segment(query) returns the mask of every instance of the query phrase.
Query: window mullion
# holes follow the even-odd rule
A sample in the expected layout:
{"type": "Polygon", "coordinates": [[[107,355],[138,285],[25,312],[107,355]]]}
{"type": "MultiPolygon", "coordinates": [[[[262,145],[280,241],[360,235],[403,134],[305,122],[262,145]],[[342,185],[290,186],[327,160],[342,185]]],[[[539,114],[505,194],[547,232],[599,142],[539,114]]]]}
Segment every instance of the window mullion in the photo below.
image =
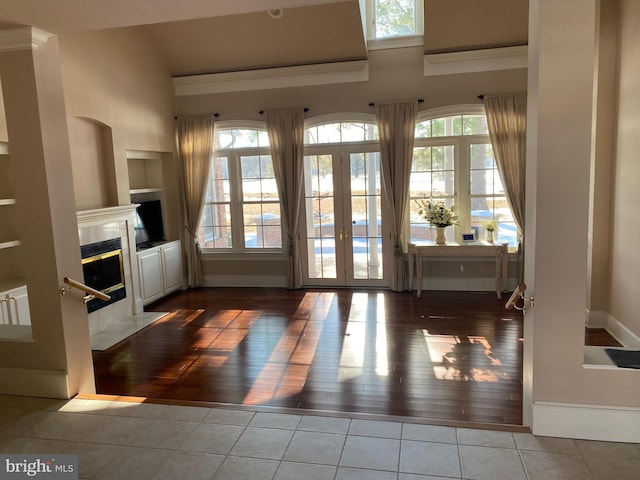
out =
{"type": "Polygon", "coordinates": [[[470,231],[470,208],[471,204],[470,199],[470,172],[469,143],[466,139],[456,142],[456,149],[458,161],[456,165],[456,175],[458,188],[457,203],[458,201],[459,233],[465,233],[470,231]]]}
{"type": "Polygon", "coordinates": [[[244,247],[243,222],[242,185],[240,169],[240,156],[237,152],[233,151],[229,153],[230,164],[229,167],[229,172],[231,192],[230,191],[231,204],[230,208],[231,212],[231,220],[233,240],[233,250],[242,250],[244,247]]]}

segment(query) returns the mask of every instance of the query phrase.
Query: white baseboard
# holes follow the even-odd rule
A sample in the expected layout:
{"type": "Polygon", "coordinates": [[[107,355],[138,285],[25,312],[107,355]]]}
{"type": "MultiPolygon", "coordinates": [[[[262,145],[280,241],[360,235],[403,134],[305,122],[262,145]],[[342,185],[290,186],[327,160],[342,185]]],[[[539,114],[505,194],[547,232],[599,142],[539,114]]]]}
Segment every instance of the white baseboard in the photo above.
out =
{"type": "Polygon", "coordinates": [[[589,328],[607,328],[607,318],[608,314],[604,311],[592,311],[587,309],[586,314],[586,326],[589,328]]]}
{"type": "Polygon", "coordinates": [[[586,325],[590,328],[604,328],[617,340],[624,346],[630,348],[640,348],[640,337],[629,329],[617,319],[605,311],[587,311],[586,325]]]}
{"type": "MultiPolygon", "coordinates": [[[[205,275],[203,278],[203,286],[208,287],[269,287],[286,288],[288,284],[286,276],[265,275],[261,276],[235,275],[205,275]]],[[[423,282],[423,290],[441,290],[464,291],[495,291],[495,279],[478,277],[466,279],[435,277],[423,282]]],[[[505,287],[508,291],[512,291],[515,287],[515,280],[509,279],[505,287]]],[[[413,289],[415,290],[416,284],[414,279],[413,289]]]]}
{"type": "Polygon", "coordinates": [[[253,287],[257,288],[262,287],[267,287],[286,288],[288,284],[286,276],[265,275],[263,276],[258,275],[254,276],[244,275],[205,275],[203,278],[203,286],[210,287],[253,287]]]}
{"type": "Polygon", "coordinates": [[[607,323],[606,330],[615,338],[626,347],[631,348],[640,348],[640,337],[630,330],[623,324],[612,316],[607,314],[607,323]]]}
{"type": "Polygon", "coordinates": [[[68,376],[67,372],[58,371],[38,370],[15,368],[0,368],[0,394],[41,397],[69,399],[68,376]]]}
{"type": "Polygon", "coordinates": [[[534,402],[532,431],[533,435],[592,440],[635,443],[640,443],[640,408],[636,407],[607,406],[559,403],[538,401],[534,402]]]}
{"type": "MultiPolygon", "coordinates": [[[[422,289],[427,290],[467,291],[495,291],[495,277],[470,277],[466,278],[456,277],[429,277],[422,280],[422,289]]],[[[505,290],[512,291],[515,287],[515,281],[506,281],[505,290]]],[[[415,290],[418,281],[414,278],[413,289],[415,290]]]]}

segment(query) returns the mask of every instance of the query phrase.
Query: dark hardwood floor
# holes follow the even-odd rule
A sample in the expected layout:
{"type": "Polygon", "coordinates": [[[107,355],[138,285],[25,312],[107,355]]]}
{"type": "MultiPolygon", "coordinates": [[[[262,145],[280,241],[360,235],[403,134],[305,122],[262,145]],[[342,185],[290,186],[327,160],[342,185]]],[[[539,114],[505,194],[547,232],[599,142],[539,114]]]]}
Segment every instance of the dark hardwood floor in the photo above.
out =
{"type": "Polygon", "coordinates": [[[606,329],[602,328],[585,328],[585,345],[594,346],[616,347],[620,347],[623,345],[615,339],[606,329]]]}
{"type": "Polygon", "coordinates": [[[147,310],[170,312],[157,322],[106,351],[94,353],[97,393],[183,401],[200,401],[414,417],[436,421],[461,421],[515,425],[522,424],[522,317],[519,311],[503,309],[504,302],[489,292],[424,292],[420,300],[415,293],[349,289],[312,289],[302,290],[239,288],[203,288],[179,292],[151,306],[147,310]]]}

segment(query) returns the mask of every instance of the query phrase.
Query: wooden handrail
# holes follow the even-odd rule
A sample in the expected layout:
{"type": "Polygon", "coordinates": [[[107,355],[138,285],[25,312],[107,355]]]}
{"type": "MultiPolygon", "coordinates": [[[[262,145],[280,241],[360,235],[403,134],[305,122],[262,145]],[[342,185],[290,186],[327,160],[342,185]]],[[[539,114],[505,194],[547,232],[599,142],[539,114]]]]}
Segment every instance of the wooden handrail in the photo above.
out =
{"type": "Polygon", "coordinates": [[[83,298],[83,302],[85,303],[95,298],[100,299],[104,301],[110,301],[111,297],[82,283],[66,277],[62,280],[72,288],[76,288],[83,291],[88,294],[88,295],[83,298]]]}

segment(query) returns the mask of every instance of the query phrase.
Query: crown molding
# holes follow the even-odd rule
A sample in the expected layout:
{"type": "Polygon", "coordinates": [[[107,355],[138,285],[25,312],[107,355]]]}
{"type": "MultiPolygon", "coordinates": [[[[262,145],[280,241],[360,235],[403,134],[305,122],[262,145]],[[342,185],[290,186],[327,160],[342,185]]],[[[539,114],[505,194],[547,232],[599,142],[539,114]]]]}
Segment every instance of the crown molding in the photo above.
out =
{"type": "Polygon", "coordinates": [[[201,95],[283,88],[367,81],[369,76],[368,60],[344,62],[255,70],[247,71],[177,77],[173,78],[175,96],[201,95]]]}
{"type": "Polygon", "coordinates": [[[424,56],[424,76],[430,76],[479,72],[499,70],[518,69],[528,68],[528,45],[521,46],[508,47],[435,54],[428,54],[424,56]]]}
{"type": "Polygon", "coordinates": [[[0,52],[4,52],[24,50],[34,50],[46,42],[53,34],[39,29],[35,27],[20,27],[6,30],[0,30],[0,52]]]}

